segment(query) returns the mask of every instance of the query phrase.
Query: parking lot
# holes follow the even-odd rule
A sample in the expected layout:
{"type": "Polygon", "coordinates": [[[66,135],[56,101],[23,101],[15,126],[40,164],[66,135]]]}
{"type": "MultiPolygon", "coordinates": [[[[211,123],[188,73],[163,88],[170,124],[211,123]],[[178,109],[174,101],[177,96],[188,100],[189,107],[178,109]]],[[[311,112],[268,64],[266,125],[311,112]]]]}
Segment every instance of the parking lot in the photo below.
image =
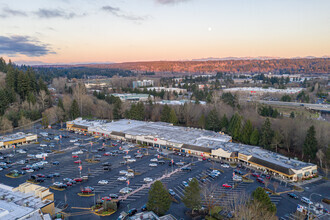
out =
{"type": "MultiPolygon", "coordinates": [[[[145,182],[147,177],[154,180],[177,169],[176,173],[162,180],[165,186],[174,191],[174,199],[169,212],[179,219],[186,219],[186,209],[181,201],[184,189],[184,181],[188,183],[190,178],[196,178],[202,186],[215,188],[212,192],[217,205],[224,206],[230,204],[239,195],[250,195],[252,191],[263,184],[255,181],[251,183],[233,181],[233,173],[236,168],[230,167],[224,168],[222,163],[199,160],[195,157],[175,154],[171,152],[160,152],[155,148],[141,148],[129,143],[123,143],[115,141],[66,131],[58,129],[41,129],[36,127],[29,131],[38,134],[39,144],[33,144],[21,146],[15,149],[2,150],[3,155],[13,154],[13,157],[4,158],[0,162],[11,162],[11,167],[0,171],[0,179],[2,183],[15,187],[23,183],[35,175],[40,174],[45,175],[44,181],[39,184],[48,188],[59,182],[66,183],[63,179],[68,178],[73,179],[88,176],[88,180],[77,182],[60,190],[50,189],[55,195],[55,205],[60,208],[65,204],[70,204],[64,212],[71,213],[70,219],[99,219],[97,215],[89,214],[83,208],[90,208],[98,199],[114,194],[120,195],[119,191],[127,186],[133,190],[140,188],[145,182]],[[13,170],[21,171],[25,167],[39,161],[47,161],[40,170],[25,174],[18,178],[11,178],[4,176],[13,170]],[[46,158],[42,158],[25,164],[17,164],[16,161],[26,160],[28,154],[34,155],[49,152],[46,158]],[[81,197],[77,194],[87,186],[93,187],[95,196],[87,197],[81,197]],[[176,164],[182,162],[190,167],[192,171],[182,171],[178,165],[171,165],[171,159],[176,164]],[[134,173],[134,177],[128,177],[119,173],[130,170],[134,173]],[[111,164],[111,170],[105,170],[103,164],[107,162],[111,164]],[[220,174],[216,176],[210,175],[213,170],[221,170],[220,174]],[[18,149],[26,149],[26,154],[17,152],[18,149]],[[47,178],[47,176],[58,172],[60,175],[47,178]],[[40,132],[48,132],[48,136],[41,136],[40,132]],[[130,163],[124,164],[129,158],[134,160],[130,163]],[[87,159],[100,160],[87,163],[87,159]],[[226,188],[222,185],[227,184],[233,188],[226,188]],[[53,139],[62,134],[60,140],[53,139]],[[99,180],[106,180],[104,184],[100,184],[99,180]],[[142,158],[135,157],[141,153],[142,158]],[[41,148],[40,144],[48,145],[41,148]],[[156,166],[149,166],[155,162],[156,166]],[[79,159],[82,163],[76,163],[79,159]],[[158,162],[164,160],[164,164],[158,162]],[[106,156],[108,151],[110,155],[106,156]],[[149,161],[153,159],[158,161],[149,161]]],[[[295,211],[297,204],[301,204],[300,199],[296,200],[288,197],[286,192],[276,196],[270,195],[271,201],[277,205],[278,216],[290,220],[290,213],[295,211]]],[[[118,217],[121,211],[127,211],[132,208],[140,209],[148,201],[148,188],[144,188],[121,202],[119,209],[111,218],[118,217]]],[[[325,197],[329,197],[329,190],[321,190],[326,188],[326,183],[320,183],[317,187],[309,188],[301,193],[296,193],[299,197],[304,196],[308,197],[311,192],[318,191],[325,197]]],[[[276,192],[284,192],[292,189],[284,184],[280,184],[276,192]]],[[[243,175],[254,171],[245,167],[239,168],[243,175]]],[[[272,178],[268,187],[272,188],[272,178]]],[[[316,196],[313,201],[321,200],[316,196]]]]}

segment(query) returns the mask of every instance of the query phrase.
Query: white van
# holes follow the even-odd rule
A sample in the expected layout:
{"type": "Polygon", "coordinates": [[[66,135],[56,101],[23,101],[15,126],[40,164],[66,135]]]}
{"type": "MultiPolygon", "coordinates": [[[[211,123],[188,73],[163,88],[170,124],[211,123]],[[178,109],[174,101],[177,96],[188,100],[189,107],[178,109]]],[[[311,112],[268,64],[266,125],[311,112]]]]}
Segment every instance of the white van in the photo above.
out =
{"type": "Polygon", "coordinates": [[[314,203],[312,202],[307,198],[306,197],[302,197],[301,200],[303,202],[307,204],[313,205],[312,204],[314,203]]]}

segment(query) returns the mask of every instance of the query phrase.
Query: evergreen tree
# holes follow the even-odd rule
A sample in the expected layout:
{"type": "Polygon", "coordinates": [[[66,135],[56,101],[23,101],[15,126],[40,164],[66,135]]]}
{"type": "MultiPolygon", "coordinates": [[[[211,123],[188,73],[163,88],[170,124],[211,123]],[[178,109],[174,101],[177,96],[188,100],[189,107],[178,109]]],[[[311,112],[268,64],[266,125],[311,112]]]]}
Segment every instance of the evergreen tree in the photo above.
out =
{"type": "Polygon", "coordinates": [[[242,142],[245,144],[250,144],[250,141],[251,135],[253,131],[253,129],[252,124],[250,120],[247,120],[243,128],[242,133],[242,142]]]}
{"type": "Polygon", "coordinates": [[[229,125],[228,119],[225,113],[221,119],[220,124],[221,130],[226,130],[228,127],[228,123],[229,125]]]}
{"type": "Polygon", "coordinates": [[[71,106],[70,111],[70,115],[71,119],[75,119],[79,117],[80,115],[79,107],[77,101],[74,99],[71,106]]]}
{"type": "Polygon", "coordinates": [[[169,122],[171,109],[167,104],[165,104],[162,110],[161,119],[161,121],[165,122],[169,122]]]}
{"type": "Polygon", "coordinates": [[[178,123],[178,119],[176,115],[175,111],[172,107],[170,113],[169,118],[169,122],[173,124],[174,125],[176,125],[178,123]]]}
{"type": "Polygon", "coordinates": [[[229,123],[228,128],[229,133],[232,135],[233,139],[237,140],[241,140],[241,118],[242,118],[239,114],[235,113],[232,117],[229,123]]]}
{"type": "Polygon", "coordinates": [[[161,181],[155,181],[154,185],[153,183],[149,191],[147,206],[147,209],[154,212],[158,215],[163,215],[169,210],[171,203],[170,195],[169,194],[167,190],[161,181]]]}
{"type": "Polygon", "coordinates": [[[182,199],[182,201],[185,205],[188,208],[192,210],[192,212],[195,210],[199,210],[201,207],[201,190],[198,182],[196,178],[193,178],[189,183],[189,184],[184,190],[184,195],[182,199]]]}
{"type": "Polygon", "coordinates": [[[303,147],[303,151],[304,155],[308,157],[310,159],[315,159],[316,155],[318,148],[317,150],[318,143],[316,137],[316,133],[315,128],[316,127],[312,126],[308,129],[306,137],[304,141],[303,147]]]}
{"type": "Polygon", "coordinates": [[[60,97],[58,100],[58,105],[57,106],[63,110],[64,111],[65,111],[62,99],[60,97]]]}
{"type": "Polygon", "coordinates": [[[295,116],[294,112],[291,112],[290,114],[290,118],[295,118],[295,116]]]}
{"type": "Polygon", "coordinates": [[[200,128],[204,129],[205,127],[206,119],[204,113],[203,113],[199,119],[198,124],[200,128]]]}
{"type": "Polygon", "coordinates": [[[270,150],[271,146],[271,142],[274,134],[273,130],[271,128],[271,124],[269,118],[266,118],[266,119],[262,127],[262,129],[260,141],[260,145],[264,147],[266,149],[270,150]]]}
{"type": "Polygon", "coordinates": [[[209,113],[206,118],[206,122],[205,126],[207,130],[218,131],[220,131],[220,121],[218,117],[218,114],[215,108],[213,109],[209,112],[209,113]]]}
{"type": "Polygon", "coordinates": [[[120,98],[116,97],[117,99],[114,100],[113,111],[113,118],[116,119],[120,119],[121,117],[121,110],[122,100],[121,102],[120,98]]]}
{"type": "Polygon", "coordinates": [[[252,195],[254,200],[255,200],[261,203],[262,207],[263,208],[267,209],[269,212],[276,213],[276,208],[275,204],[271,202],[270,198],[263,188],[262,187],[258,187],[255,191],[253,191],[252,195]]]}
{"type": "Polygon", "coordinates": [[[255,128],[252,133],[250,137],[250,139],[249,143],[252,145],[258,145],[259,141],[259,133],[257,129],[255,128]]]}

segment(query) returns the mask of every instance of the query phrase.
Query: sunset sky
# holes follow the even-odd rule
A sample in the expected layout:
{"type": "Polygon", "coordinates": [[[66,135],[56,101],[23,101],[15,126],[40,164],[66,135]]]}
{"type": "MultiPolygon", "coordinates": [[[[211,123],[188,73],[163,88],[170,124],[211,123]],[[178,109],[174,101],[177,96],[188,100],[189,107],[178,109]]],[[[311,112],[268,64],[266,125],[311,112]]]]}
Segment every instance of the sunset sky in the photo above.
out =
{"type": "Polygon", "coordinates": [[[77,63],[141,61],[164,60],[187,60],[211,57],[251,57],[264,56],[279,57],[330,56],[330,0],[324,0],[150,0],[16,0],[12,1],[0,0],[0,56],[20,63],[24,62],[42,63],[77,63]]]}

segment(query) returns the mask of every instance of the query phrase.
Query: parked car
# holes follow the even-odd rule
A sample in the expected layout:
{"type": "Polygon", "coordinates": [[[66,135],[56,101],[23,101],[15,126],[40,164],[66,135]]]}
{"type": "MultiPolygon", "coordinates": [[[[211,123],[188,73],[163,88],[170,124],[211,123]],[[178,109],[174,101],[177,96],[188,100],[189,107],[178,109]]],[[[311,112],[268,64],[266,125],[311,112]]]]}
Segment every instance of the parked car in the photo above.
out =
{"type": "Polygon", "coordinates": [[[168,190],[168,191],[171,196],[175,196],[177,194],[171,189],[168,190]]]}
{"type": "Polygon", "coordinates": [[[117,199],[119,196],[116,194],[109,194],[109,197],[112,198],[117,199]]]}
{"type": "Polygon", "coordinates": [[[120,181],[126,181],[127,179],[127,177],[121,176],[123,177],[118,177],[117,180],[120,181]]]}
{"type": "Polygon", "coordinates": [[[236,174],[243,175],[243,172],[239,170],[235,169],[234,172],[236,174]]]}
{"type": "Polygon", "coordinates": [[[128,211],[128,216],[132,216],[137,213],[137,209],[135,208],[131,209],[128,211]]]}
{"type": "Polygon", "coordinates": [[[312,205],[314,203],[312,202],[307,198],[305,197],[302,197],[301,200],[302,202],[308,204],[312,205]]]}
{"type": "Polygon", "coordinates": [[[229,165],[227,164],[222,164],[221,166],[224,168],[229,168],[229,165]]]}
{"type": "Polygon", "coordinates": [[[149,166],[152,167],[156,167],[158,165],[155,163],[150,163],[149,166]]]}
{"type": "Polygon", "coordinates": [[[191,171],[193,169],[190,167],[184,167],[180,169],[183,171],[191,171]]]}
{"type": "Polygon", "coordinates": [[[295,199],[298,199],[298,196],[296,194],[292,193],[288,193],[288,196],[295,199]]]}
{"type": "Polygon", "coordinates": [[[252,176],[255,177],[260,177],[260,174],[258,173],[252,173],[252,176]]]}
{"type": "Polygon", "coordinates": [[[82,182],[84,180],[81,178],[74,178],[73,180],[77,182],[82,182]]]}
{"type": "Polygon", "coordinates": [[[263,178],[259,177],[255,180],[263,184],[265,183],[263,178]]]}
{"type": "Polygon", "coordinates": [[[182,183],[184,186],[185,187],[189,186],[187,182],[185,181],[182,182],[182,183]]]}
{"type": "Polygon", "coordinates": [[[145,179],[144,177],[144,182],[152,182],[154,180],[152,178],[146,177],[145,179]]]}
{"type": "Polygon", "coordinates": [[[55,161],[54,160],[53,165],[59,165],[60,164],[59,161],[55,161]]]}
{"type": "Polygon", "coordinates": [[[107,180],[101,180],[97,183],[100,184],[104,185],[108,184],[108,181],[107,180]]]}
{"type": "Polygon", "coordinates": [[[222,185],[222,187],[227,188],[232,188],[232,186],[226,183],[222,185]]]}
{"type": "Polygon", "coordinates": [[[76,160],[75,162],[74,160],[74,163],[79,164],[83,161],[80,160],[76,160]]]}

